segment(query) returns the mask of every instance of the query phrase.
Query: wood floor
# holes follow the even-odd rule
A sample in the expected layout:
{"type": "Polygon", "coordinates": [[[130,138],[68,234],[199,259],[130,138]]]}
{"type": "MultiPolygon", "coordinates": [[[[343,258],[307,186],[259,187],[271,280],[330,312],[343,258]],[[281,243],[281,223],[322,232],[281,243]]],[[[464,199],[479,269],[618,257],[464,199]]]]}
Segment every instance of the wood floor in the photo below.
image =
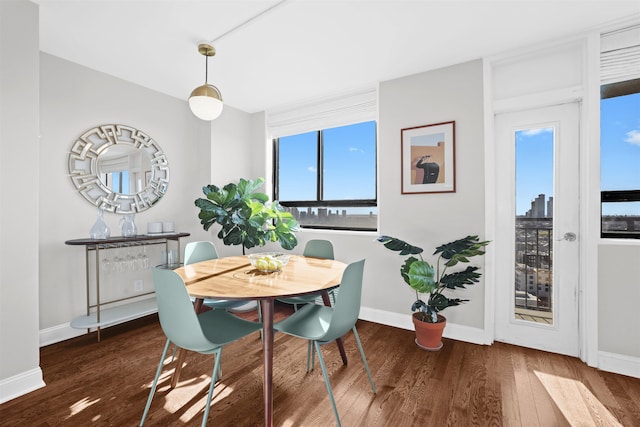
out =
{"type": "MultiPolygon", "coordinates": [[[[576,359],[499,343],[485,347],[446,339],[440,352],[426,352],[415,346],[413,332],[359,320],[357,327],[379,392],[373,396],[352,333],[344,339],[350,363],[343,367],[335,344],[327,345],[323,349],[343,426],[640,426],[640,379],[598,371],[576,359]]],[[[96,342],[95,334],[84,336],[41,348],[41,363],[46,387],[0,405],[0,426],[138,426],[165,339],[155,315],[143,319],[103,330],[101,343],[96,342]]],[[[335,422],[319,366],[312,373],[306,374],[306,342],[277,333],[274,350],[274,426],[332,426],[335,422]]],[[[218,426],[262,426],[263,420],[262,355],[258,333],[225,347],[222,356],[223,378],[216,386],[208,424],[218,426]]],[[[168,386],[175,364],[167,362],[145,426],[200,426],[213,361],[212,357],[190,353],[177,387],[169,391],[168,386]]],[[[278,316],[285,315],[280,307],[278,316]]]]}

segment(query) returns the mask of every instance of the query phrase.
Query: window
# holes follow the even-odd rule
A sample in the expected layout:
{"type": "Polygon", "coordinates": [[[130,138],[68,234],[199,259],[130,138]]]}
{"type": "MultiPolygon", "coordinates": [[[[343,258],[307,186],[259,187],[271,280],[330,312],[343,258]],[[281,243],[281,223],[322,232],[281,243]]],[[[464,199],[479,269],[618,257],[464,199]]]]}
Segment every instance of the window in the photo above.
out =
{"type": "Polygon", "coordinates": [[[640,238],[640,79],[636,79],[601,86],[601,237],[610,238],[640,238]]]}
{"type": "Polygon", "coordinates": [[[376,121],[368,121],[359,123],[281,137],[274,139],[274,199],[278,200],[283,207],[292,212],[302,227],[359,230],[377,230],[376,151],[376,121]]]}
{"type": "Polygon", "coordinates": [[[600,73],[601,77],[600,127],[601,193],[601,238],[629,238],[640,239],[640,43],[640,24],[602,34],[601,39],[600,73]]]}
{"type": "Polygon", "coordinates": [[[127,195],[136,193],[130,190],[129,175],[129,170],[123,170],[125,171],[120,171],[104,173],[100,175],[102,183],[108,188],[114,192],[123,194],[127,195]]]}

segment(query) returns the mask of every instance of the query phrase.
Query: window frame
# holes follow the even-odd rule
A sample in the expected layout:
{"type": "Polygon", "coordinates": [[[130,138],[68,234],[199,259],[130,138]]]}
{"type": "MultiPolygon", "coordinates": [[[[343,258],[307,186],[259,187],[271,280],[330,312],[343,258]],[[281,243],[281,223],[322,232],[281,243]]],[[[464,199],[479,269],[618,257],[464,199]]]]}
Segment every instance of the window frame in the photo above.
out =
{"type": "MultiPolygon", "coordinates": [[[[600,238],[640,239],[640,232],[609,232],[603,230],[603,220],[602,207],[603,203],[630,202],[640,202],[640,189],[630,189],[626,190],[600,190],[600,238]]],[[[611,98],[640,93],[640,78],[605,84],[600,85],[600,101],[611,98]]]]}
{"type": "MultiPolygon", "coordinates": [[[[316,200],[296,201],[280,201],[279,194],[279,158],[280,150],[279,145],[280,137],[272,138],[273,156],[272,181],[273,185],[272,191],[274,200],[284,207],[289,208],[311,207],[312,208],[365,207],[378,207],[377,197],[378,191],[377,185],[378,181],[377,153],[378,137],[377,120],[369,120],[362,122],[350,124],[352,125],[362,123],[375,122],[375,176],[374,189],[376,197],[372,199],[334,200],[325,200],[323,195],[324,191],[323,181],[324,173],[323,167],[324,163],[323,136],[324,131],[332,128],[316,130],[317,169],[316,196],[316,200]]],[[[313,229],[336,230],[361,231],[377,231],[377,228],[359,227],[346,227],[326,225],[305,225],[301,224],[301,228],[313,229]]],[[[343,125],[337,127],[344,127],[350,125],[343,125]]]]}

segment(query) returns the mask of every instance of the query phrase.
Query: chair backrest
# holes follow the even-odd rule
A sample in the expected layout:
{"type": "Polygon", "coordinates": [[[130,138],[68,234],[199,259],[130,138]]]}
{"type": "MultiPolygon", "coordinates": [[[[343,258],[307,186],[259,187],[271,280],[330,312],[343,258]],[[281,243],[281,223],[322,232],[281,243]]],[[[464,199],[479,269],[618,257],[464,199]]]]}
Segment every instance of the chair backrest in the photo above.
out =
{"type": "Polygon", "coordinates": [[[361,303],[361,296],[365,259],[351,263],[345,268],[342,278],[340,288],[340,297],[336,301],[330,323],[326,333],[319,341],[331,341],[342,336],[354,327],[358,319],[361,303]]]}
{"type": "Polygon", "coordinates": [[[208,241],[197,241],[195,242],[188,242],[185,247],[184,264],[187,265],[207,260],[216,259],[218,258],[217,250],[212,242],[208,241]]]}
{"type": "Polygon", "coordinates": [[[308,256],[318,258],[330,259],[334,259],[334,251],[333,247],[332,242],[328,240],[318,239],[314,239],[308,241],[305,246],[303,253],[304,256],[308,256]]]}
{"type": "Polygon", "coordinates": [[[177,273],[170,269],[154,268],[153,273],[159,320],[166,337],[181,348],[194,351],[206,351],[216,346],[205,337],[183,280],[177,273]]]}

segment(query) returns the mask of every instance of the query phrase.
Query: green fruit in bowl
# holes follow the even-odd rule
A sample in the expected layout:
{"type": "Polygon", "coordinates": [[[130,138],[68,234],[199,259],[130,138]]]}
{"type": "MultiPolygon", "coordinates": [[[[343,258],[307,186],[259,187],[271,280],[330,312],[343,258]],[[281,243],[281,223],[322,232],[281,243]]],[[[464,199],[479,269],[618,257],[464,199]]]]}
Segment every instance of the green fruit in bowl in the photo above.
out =
{"type": "Polygon", "coordinates": [[[263,258],[256,260],[255,267],[259,270],[266,270],[269,268],[269,264],[268,260],[267,260],[263,258]]]}
{"type": "Polygon", "coordinates": [[[276,271],[282,268],[282,264],[280,261],[276,260],[270,260],[268,264],[268,269],[271,271],[276,271]]]}
{"type": "Polygon", "coordinates": [[[266,255],[267,256],[262,256],[256,260],[254,264],[257,270],[268,272],[272,272],[279,271],[283,266],[281,261],[273,258],[273,257],[266,255]]]}

